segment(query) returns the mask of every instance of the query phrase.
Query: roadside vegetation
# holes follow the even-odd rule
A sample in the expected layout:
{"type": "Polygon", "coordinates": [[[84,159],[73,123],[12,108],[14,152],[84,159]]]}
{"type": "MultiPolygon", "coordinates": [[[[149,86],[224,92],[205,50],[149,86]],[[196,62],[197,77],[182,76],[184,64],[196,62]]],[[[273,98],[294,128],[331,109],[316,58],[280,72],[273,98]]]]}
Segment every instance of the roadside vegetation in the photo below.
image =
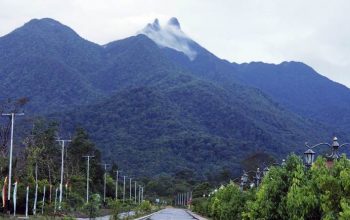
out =
{"type": "Polygon", "coordinates": [[[315,219],[350,219],[350,162],[344,154],[339,160],[330,163],[323,157],[318,157],[313,166],[309,169],[305,167],[301,158],[295,155],[290,155],[284,166],[275,166],[271,167],[257,188],[246,188],[242,191],[237,183],[232,182],[216,190],[208,197],[199,197],[193,200],[192,210],[213,219],[219,219],[223,220],[234,219],[315,219]]]}

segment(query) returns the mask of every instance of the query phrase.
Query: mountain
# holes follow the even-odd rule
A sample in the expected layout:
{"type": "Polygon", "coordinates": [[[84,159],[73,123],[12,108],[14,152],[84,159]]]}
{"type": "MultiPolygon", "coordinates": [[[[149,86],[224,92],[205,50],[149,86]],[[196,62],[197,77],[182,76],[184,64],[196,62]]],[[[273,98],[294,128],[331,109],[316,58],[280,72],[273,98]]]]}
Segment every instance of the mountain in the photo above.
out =
{"type": "MultiPolygon", "coordinates": [[[[115,160],[122,164],[124,169],[131,170],[137,175],[156,175],[163,172],[170,173],[175,173],[186,169],[190,169],[201,175],[219,170],[225,167],[236,173],[240,172],[240,160],[259,151],[266,151],[278,157],[301,148],[297,145],[306,139],[317,140],[327,133],[319,128],[313,128],[314,124],[304,120],[275,106],[265,106],[264,110],[259,110],[255,103],[244,103],[244,101],[232,96],[230,92],[211,83],[186,75],[179,74],[175,77],[170,76],[162,81],[161,85],[142,87],[122,90],[110,98],[100,103],[80,108],[53,116],[65,124],[82,126],[88,129],[92,136],[102,148],[106,155],[106,160],[115,160]],[[254,116],[251,111],[256,111],[254,116]]],[[[265,99],[261,96],[255,99],[265,99]]]]}
{"type": "Polygon", "coordinates": [[[285,108],[297,113],[305,117],[322,122],[335,129],[343,130],[349,132],[350,130],[350,113],[350,97],[349,88],[338,83],[334,82],[319,74],[312,68],[300,62],[284,62],[277,65],[258,62],[255,63],[243,64],[239,66],[239,70],[236,76],[244,83],[259,89],[279,103],[285,108]]]}
{"type": "Polygon", "coordinates": [[[27,109],[29,112],[44,113],[78,104],[85,104],[101,95],[86,79],[86,75],[96,71],[104,65],[103,48],[98,45],[85,40],[68,27],[61,24],[55,20],[46,18],[47,19],[34,19],[27,23],[23,26],[0,38],[0,72],[1,82],[0,87],[1,93],[0,98],[4,98],[29,97],[30,101],[27,109]]]}
{"type": "MultiPolygon", "coordinates": [[[[271,93],[255,80],[253,64],[236,64],[220,59],[194,41],[181,30],[181,25],[175,17],[162,27],[157,20],[149,24],[136,35],[122,40],[117,40],[102,46],[85,40],[68,27],[54,20],[46,18],[32,20],[9,34],[0,38],[0,75],[3,79],[0,86],[3,92],[1,98],[28,96],[30,100],[26,115],[38,115],[59,121],[67,131],[71,131],[77,126],[82,126],[87,129],[98,146],[102,149],[105,160],[115,160],[121,167],[139,175],[155,175],[161,173],[172,173],[186,169],[196,171],[199,179],[206,173],[228,168],[239,174],[241,161],[258,152],[266,152],[277,158],[285,157],[290,151],[304,152],[304,141],[316,142],[323,141],[335,132],[334,127],[309,115],[305,114],[292,104],[289,105],[275,94],[279,92],[271,86],[271,93]]],[[[298,63],[290,63],[290,73],[299,74],[298,63]]],[[[272,75],[278,72],[283,72],[283,66],[276,65],[276,69],[265,71],[272,75]]],[[[347,139],[341,128],[336,128],[340,138],[347,139]]],[[[328,85],[334,83],[325,78],[324,84],[328,85]]],[[[320,75],[302,70],[302,74],[320,75]]],[[[314,99],[313,93],[309,93],[308,99],[314,99]]],[[[321,89],[320,84],[315,84],[315,89],[321,89]]],[[[344,90],[344,94],[350,94],[348,90],[344,90]]]]}

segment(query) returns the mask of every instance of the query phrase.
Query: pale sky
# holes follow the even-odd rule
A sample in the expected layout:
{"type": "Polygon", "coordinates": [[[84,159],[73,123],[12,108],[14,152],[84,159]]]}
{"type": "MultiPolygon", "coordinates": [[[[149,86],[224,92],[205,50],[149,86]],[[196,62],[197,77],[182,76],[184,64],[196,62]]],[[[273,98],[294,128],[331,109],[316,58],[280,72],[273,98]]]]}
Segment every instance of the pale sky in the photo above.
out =
{"type": "Polygon", "coordinates": [[[204,47],[219,57],[234,62],[243,63],[241,62],[261,61],[271,63],[277,63],[294,60],[306,63],[327,77],[350,87],[350,1],[345,0],[215,0],[91,0],[0,0],[0,36],[4,35],[33,18],[40,18],[49,17],[57,20],[75,30],[80,36],[96,43],[103,44],[133,35],[154,19],[159,18],[161,24],[166,22],[170,17],[177,17],[185,33],[204,47]]]}

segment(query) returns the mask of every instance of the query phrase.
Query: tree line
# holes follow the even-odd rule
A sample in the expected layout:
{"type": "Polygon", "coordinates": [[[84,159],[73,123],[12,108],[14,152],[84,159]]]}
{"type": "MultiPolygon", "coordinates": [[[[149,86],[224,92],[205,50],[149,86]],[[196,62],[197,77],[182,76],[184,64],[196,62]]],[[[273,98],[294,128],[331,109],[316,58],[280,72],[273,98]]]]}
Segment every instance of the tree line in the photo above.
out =
{"type": "MultiPolygon", "coordinates": [[[[118,168],[117,164],[111,161],[105,176],[105,171],[101,164],[102,160],[101,153],[90,138],[86,130],[81,127],[76,127],[71,137],[71,141],[64,149],[63,154],[61,144],[57,141],[60,133],[60,126],[58,122],[49,120],[42,118],[37,118],[31,122],[30,131],[23,135],[23,128],[15,129],[15,138],[12,168],[12,189],[10,198],[7,197],[9,173],[9,145],[11,129],[11,118],[7,117],[1,117],[0,122],[0,142],[1,146],[0,161],[0,188],[2,192],[0,209],[4,213],[13,213],[15,206],[17,213],[40,214],[49,215],[79,212],[90,215],[92,211],[96,214],[102,207],[119,211],[130,209],[139,205],[134,202],[135,194],[129,202],[129,180],[125,185],[126,201],[122,205],[115,197],[116,182],[115,177],[115,172],[118,168]],[[63,197],[62,208],[58,210],[58,198],[61,175],[62,156],[64,154],[63,191],[63,197]],[[87,163],[85,155],[93,155],[90,161],[89,171],[90,203],[86,203],[87,167],[87,163]],[[103,203],[102,197],[104,190],[104,177],[106,177],[106,194],[107,200],[103,203]]],[[[0,113],[11,112],[20,112],[21,108],[27,103],[28,99],[19,99],[17,100],[6,100],[0,103],[0,113]]],[[[123,183],[119,178],[118,197],[121,201],[123,190],[123,183]]],[[[141,204],[146,211],[150,208],[147,204],[141,204]]],[[[144,184],[140,180],[139,184],[144,184]]],[[[132,191],[134,194],[134,187],[132,191]]]]}
{"type": "Polygon", "coordinates": [[[291,154],[288,158],[283,166],[272,166],[263,178],[261,184],[257,187],[252,188],[246,187],[241,191],[239,184],[232,182],[213,191],[210,195],[201,195],[194,199],[193,204],[193,210],[214,219],[279,219],[350,219],[350,162],[344,154],[339,160],[329,161],[320,155],[310,169],[306,168],[303,163],[302,159],[298,156],[291,154]]]}

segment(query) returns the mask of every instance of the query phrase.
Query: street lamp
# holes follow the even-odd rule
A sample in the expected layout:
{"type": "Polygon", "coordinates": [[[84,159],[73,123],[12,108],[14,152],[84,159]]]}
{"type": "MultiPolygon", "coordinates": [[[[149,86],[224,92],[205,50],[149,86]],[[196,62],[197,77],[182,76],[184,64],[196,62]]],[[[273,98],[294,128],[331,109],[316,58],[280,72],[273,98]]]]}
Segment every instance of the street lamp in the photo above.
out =
{"type": "Polygon", "coordinates": [[[281,166],[286,166],[286,161],[287,160],[283,159],[282,160],[281,166]]]}
{"type": "Polygon", "coordinates": [[[256,175],[255,174],[256,184],[257,188],[258,187],[260,183],[261,177],[261,173],[260,168],[257,168],[256,175]]]}
{"type": "Polygon", "coordinates": [[[304,152],[305,164],[307,167],[311,167],[314,161],[315,153],[312,149],[308,149],[308,150],[304,152]]]}
{"type": "Polygon", "coordinates": [[[242,192],[245,186],[247,185],[248,181],[249,178],[248,173],[254,173],[253,179],[255,179],[255,183],[254,180],[250,185],[249,183],[250,188],[257,187],[260,185],[262,177],[262,173],[264,177],[269,170],[268,166],[267,168],[266,166],[263,171],[264,172],[260,171],[260,167],[259,169],[258,167],[256,171],[244,171],[243,175],[241,176],[240,189],[242,192]]]}
{"type": "Polygon", "coordinates": [[[241,178],[240,189],[242,192],[243,190],[243,189],[246,184],[248,180],[248,175],[244,170],[244,173],[241,178]]]}
{"type": "Polygon", "coordinates": [[[340,145],[338,141],[337,137],[334,137],[332,143],[333,144],[325,143],[321,143],[311,146],[310,147],[306,141],[305,146],[309,149],[305,152],[304,153],[305,159],[305,163],[307,166],[311,166],[314,160],[314,157],[315,153],[312,149],[319,146],[327,146],[331,148],[331,153],[330,155],[326,155],[327,157],[330,161],[337,160],[340,156],[338,151],[340,150],[338,149],[346,145],[349,145],[350,143],[344,143],[340,145]]]}
{"type": "Polygon", "coordinates": [[[263,176],[266,176],[269,171],[269,168],[266,166],[263,170],[263,176]]]}

